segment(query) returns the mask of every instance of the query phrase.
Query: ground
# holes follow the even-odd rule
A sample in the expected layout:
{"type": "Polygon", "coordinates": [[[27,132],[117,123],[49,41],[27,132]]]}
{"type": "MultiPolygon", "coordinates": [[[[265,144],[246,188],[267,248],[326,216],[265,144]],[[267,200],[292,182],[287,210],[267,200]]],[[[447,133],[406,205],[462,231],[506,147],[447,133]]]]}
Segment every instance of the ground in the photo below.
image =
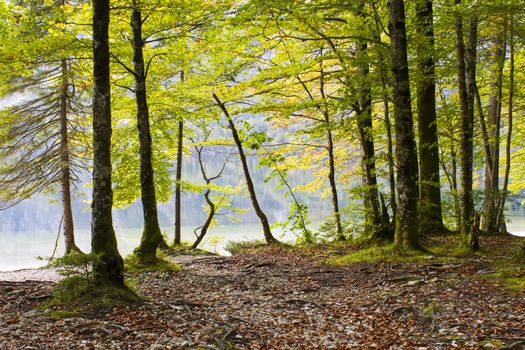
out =
{"type": "MultiPolygon", "coordinates": [[[[0,349],[340,349],[525,349],[525,294],[523,290],[509,289],[503,282],[493,278],[494,267],[486,256],[474,256],[456,261],[445,261],[431,255],[417,262],[361,262],[341,266],[331,264],[333,256],[347,254],[351,248],[325,246],[307,249],[272,248],[249,251],[231,257],[180,255],[173,258],[183,266],[183,272],[148,272],[129,275],[141,295],[150,301],[134,306],[125,306],[83,314],[37,308],[50,296],[53,282],[33,281],[0,281],[0,349]]],[[[517,239],[488,238],[481,241],[487,250],[502,251],[501,247],[518,244],[517,239]]]]}

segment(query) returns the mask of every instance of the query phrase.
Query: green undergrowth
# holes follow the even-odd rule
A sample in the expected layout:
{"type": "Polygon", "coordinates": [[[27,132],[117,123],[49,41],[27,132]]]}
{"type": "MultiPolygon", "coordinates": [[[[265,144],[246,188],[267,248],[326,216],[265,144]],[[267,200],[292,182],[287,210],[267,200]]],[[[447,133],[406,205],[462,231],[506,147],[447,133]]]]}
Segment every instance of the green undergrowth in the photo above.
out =
{"type": "Polygon", "coordinates": [[[337,265],[342,265],[363,262],[414,262],[423,261],[433,253],[429,252],[425,252],[417,250],[400,252],[396,251],[393,243],[381,246],[372,246],[360,249],[352,253],[343,256],[331,258],[328,262],[337,265]]]}
{"type": "Polygon", "coordinates": [[[493,273],[487,275],[487,278],[492,280],[499,284],[501,284],[510,289],[525,292],[525,262],[523,257],[517,256],[513,256],[511,257],[498,259],[492,263],[492,267],[493,273]]]}
{"type": "Polygon", "coordinates": [[[180,242],[182,243],[179,245],[172,244],[167,252],[170,255],[176,255],[174,256],[181,255],[217,255],[210,252],[197,248],[196,249],[192,248],[192,243],[190,242],[180,242]]]}
{"type": "Polygon", "coordinates": [[[262,240],[252,240],[248,241],[229,241],[224,249],[233,255],[257,251],[257,250],[266,248],[268,246],[266,242],[262,240]]]}
{"type": "Polygon", "coordinates": [[[50,316],[60,318],[73,316],[74,313],[80,313],[94,309],[109,308],[121,305],[129,305],[143,301],[127,282],[124,286],[104,285],[93,285],[81,276],[73,276],[61,280],[54,288],[51,300],[42,306],[47,309],[53,307],[58,306],[65,309],[66,311],[61,310],[54,313],[52,310],[50,316]]]}
{"type": "Polygon", "coordinates": [[[110,284],[97,284],[93,268],[96,263],[100,263],[101,256],[93,253],[89,254],[73,253],[54,260],[53,265],[64,278],[54,287],[51,299],[41,306],[46,309],[58,307],[60,311],[49,316],[54,317],[65,316],[60,314],[65,308],[66,312],[81,312],[94,309],[105,308],[123,304],[130,304],[142,301],[133,288],[126,284],[122,286],[117,286],[110,284]]]}
{"type": "Polygon", "coordinates": [[[181,266],[175,263],[170,261],[166,254],[162,251],[158,250],[157,254],[157,258],[154,263],[148,264],[142,263],[137,255],[133,253],[127,256],[124,261],[125,267],[126,272],[132,273],[155,272],[177,272],[182,270],[181,266]]]}
{"type": "Polygon", "coordinates": [[[81,316],[81,313],[77,311],[72,311],[56,310],[58,311],[53,310],[47,312],[46,315],[56,320],[67,318],[76,317],[81,316]]]}

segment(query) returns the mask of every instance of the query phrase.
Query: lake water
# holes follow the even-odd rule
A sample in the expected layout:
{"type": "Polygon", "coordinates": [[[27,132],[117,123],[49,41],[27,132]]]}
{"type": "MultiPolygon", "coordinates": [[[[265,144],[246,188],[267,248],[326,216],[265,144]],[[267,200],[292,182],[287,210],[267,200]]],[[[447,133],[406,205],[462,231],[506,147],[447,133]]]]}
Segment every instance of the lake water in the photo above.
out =
{"type": "MultiPolygon", "coordinates": [[[[56,238],[58,232],[42,231],[31,231],[29,232],[0,232],[0,271],[8,271],[29,268],[37,268],[45,265],[47,261],[39,260],[35,257],[49,257],[52,253],[56,238]]],[[[259,224],[231,224],[227,225],[219,225],[211,229],[201,245],[200,248],[221,254],[227,254],[225,247],[229,241],[263,239],[262,231],[259,224]]],[[[140,243],[141,228],[135,229],[116,229],[120,253],[125,257],[140,243]]],[[[512,215],[508,224],[508,230],[513,234],[525,237],[525,215],[512,215]]],[[[85,252],[90,251],[90,230],[82,229],[76,232],[77,245],[85,252]]],[[[182,241],[194,241],[193,227],[182,227],[182,241]]],[[[281,239],[293,241],[295,236],[276,228],[272,232],[281,239]]],[[[60,239],[56,256],[61,256],[64,252],[62,235],[60,239]]],[[[166,226],[165,231],[172,233],[173,228],[166,226]]]]}
{"type": "MultiPolygon", "coordinates": [[[[42,231],[21,232],[0,232],[0,271],[9,271],[28,268],[37,268],[45,265],[48,261],[36,259],[38,257],[51,257],[58,232],[42,231]]],[[[259,224],[229,224],[227,225],[218,225],[212,228],[204,239],[199,248],[221,254],[227,254],[225,247],[229,241],[242,241],[260,239],[264,238],[259,224]]],[[[142,232],[140,227],[135,229],[116,229],[119,250],[122,256],[129,254],[138,246],[142,232]]],[[[76,231],[76,242],[80,249],[86,252],[90,251],[90,229],[81,229],[76,231]]],[[[182,241],[194,242],[195,238],[193,231],[195,227],[182,227],[182,241]]],[[[277,228],[272,230],[275,236],[285,240],[294,241],[295,235],[288,233],[284,233],[282,229],[277,228]]],[[[61,234],[55,256],[61,256],[64,251],[63,238],[61,234]]],[[[170,233],[168,244],[173,238],[173,227],[167,227],[162,229],[170,233]]]]}

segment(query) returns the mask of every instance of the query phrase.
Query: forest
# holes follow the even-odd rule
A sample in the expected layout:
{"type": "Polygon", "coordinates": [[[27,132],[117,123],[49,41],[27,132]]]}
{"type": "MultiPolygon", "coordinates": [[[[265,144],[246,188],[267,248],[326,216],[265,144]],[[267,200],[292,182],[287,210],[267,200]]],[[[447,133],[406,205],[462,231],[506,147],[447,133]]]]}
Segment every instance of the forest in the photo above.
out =
{"type": "Polygon", "coordinates": [[[525,1],[521,0],[244,0],[3,0],[0,9],[0,211],[13,209],[40,195],[60,202],[43,209],[44,218],[60,209],[59,232],[64,243],[64,256],[51,256],[45,269],[0,273],[0,348],[5,349],[460,349],[525,349],[525,239],[510,233],[511,211],[522,207],[525,184],[525,94],[521,84],[525,79],[525,1]],[[228,242],[229,257],[199,249],[217,224],[241,218],[256,221],[264,240],[228,242]],[[141,241],[127,257],[120,253],[113,209],[140,206],[141,241]],[[90,252],[78,247],[74,201],[82,199],[90,216],[90,252]],[[172,232],[162,231],[158,205],[175,202],[172,232]],[[193,242],[181,238],[182,225],[195,225],[193,242]],[[278,229],[295,236],[293,242],[276,233],[278,229]]]}

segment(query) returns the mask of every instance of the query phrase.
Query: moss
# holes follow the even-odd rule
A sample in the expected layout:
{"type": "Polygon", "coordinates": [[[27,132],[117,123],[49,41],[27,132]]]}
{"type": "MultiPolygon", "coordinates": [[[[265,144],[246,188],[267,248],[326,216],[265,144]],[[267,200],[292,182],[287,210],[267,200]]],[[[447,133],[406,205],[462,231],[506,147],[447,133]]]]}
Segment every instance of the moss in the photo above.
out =
{"type": "Polygon", "coordinates": [[[493,264],[493,268],[495,269],[494,273],[487,275],[487,279],[488,278],[498,283],[502,284],[506,287],[513,290],[525,292],[525,264],[516,263],[511,259],[501,259],[493,264]]]}
{"type": "Polygon", "coordinates": [[[441,306],[438,301],[434,300],[428,304],[426,308],[424,308],[423,313],[427,315],[433,315],[441,311],[441,306]]]}
{"type": "Polygon", "coordinates": [[[63,307],[69,311],[78,312],[102,308],[113,307],[119,305],[127,305],[143,301],[135,292],[126,286],[102,285],[94,285],[84,278],[77,276],[73,276],[62,280],[57,284],[53,291],[53,296],[50,301],[44,304],[43,307],[46,308],[57,306],[63,307]]]}
{"type": "Polygon", "coordinates": [[[489,340],[485,341],[482,341],[477,344],[484,348],[498,348],[503,347],[507,344],[506,343],[500,340],[489,340]]]}
{"type": "Polygon", "coordinates": [[[365,262],[413,262],[424,261],[426,256],[428,256],[428,252],[416,251],[418,250],[398,252],[392,243],[384,246],[374,246],[362,249],[350,254],[335,258],[330,259],[330,263],[337,265],[342,265],[354,263],[365,262]]]}
{"type": "Polygon", "coordinates": [[[62,319],[66,318],[77,317],[81,315],[81,313],[77,311],[48,311],[47,314],[50,317],[56,320],[62,319]]]}
{"type": "Polygon", "coordinates": [[[157,254],[157,257],[155,261],[147,264],[142,262],[136,254],[132,254],[128,255],[125,259],[125,267],[126,271],[131,273],[154,272],[177,272],[183,270],[179,265],[168,260],[167,256],[163,252],[159,251],[157,254]]]}

